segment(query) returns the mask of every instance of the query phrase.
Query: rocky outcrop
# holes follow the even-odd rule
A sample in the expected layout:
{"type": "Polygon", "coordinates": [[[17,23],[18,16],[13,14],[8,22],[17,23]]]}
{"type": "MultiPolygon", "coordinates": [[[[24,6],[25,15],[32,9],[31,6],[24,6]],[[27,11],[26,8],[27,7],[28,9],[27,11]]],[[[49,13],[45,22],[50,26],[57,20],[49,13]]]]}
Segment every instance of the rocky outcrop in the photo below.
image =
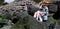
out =
{"type": "Polygon", "coordinates": [[[35,5],[35,2],[32,1],[29,1],[27,0],[27,1],[24,1],[24,0],[21,1],[18,1],[19,2],[15,1],[11,3],[4,6],[2,6],[0,7],[0,17],[1,15],[6,14],[5,16],[8,15],[8,17],[4,18],[4,16],[3,17],[4,19],[10,20],[11,22],[10,22],[11,24],[9,24],[9,21],[6,21],[7,22],[7,25],[4,25],[4,27],[3,28],[5,28],[5,26],[7,26],[8,25],[9,26],[10,25],[10,27],[8,27],[9,29],[49,29],[49,26],[50,26],[51,22],[50,21],[51,21],[51,18],[55,12],[57,11],[57,6],[56,5],[51,5],[49,6],[49,11],[50,11],[50,13],[53,13],[52,15],[49,15],[49,20],[47,22],[38,22],[35,18],[33,18],[34,12],[35,12],[40,9],[34,6],[35,5]],[[12,24],[14,24],[12,25],[12,24]]]}
{"type": "Polygon", "coordinates": [[[31,3],[32,1],[30,2],[30,1],[28,1],[26,2],[26,1],[19,1],[19,2],[14,2],[4,6],[2,6],[0,7],[0,15],[7,14],[3,16],[5,16],[8,15],[9,16],[3,19],[7,19],[8,21],[7,22],[6,25],[4,25],[4,27],[2,29],[5,29],[7,25],[9,26],[9,19],[11,21],[11,24],[10,25],[13,23],[12,27],[8,27],[10,29],[11,28],[11,29],[43,29],[45,27],[43,23],[41,24],[38,21],[36,21],[36,19],[33,18],[31,15],[28,14],[28,13],[30,10],[28,10],[27,6],[29,6],[29,8],[31,8],[31,14],[34,11],[34,9],[37,9],[33,6],[34,5],[34,3],[33,4],[31,3]],[[32,8],[30,7],[30,5],[32,5],[32,8]],[[26,19],[28,19],[26,20],[26,19]],[[28,21],[26,22],[26,21],[28,21]],[[33,10],[33,11],[32,10],[33,10]],[[43,24],[43,25],[42,24],[43,24]]]}

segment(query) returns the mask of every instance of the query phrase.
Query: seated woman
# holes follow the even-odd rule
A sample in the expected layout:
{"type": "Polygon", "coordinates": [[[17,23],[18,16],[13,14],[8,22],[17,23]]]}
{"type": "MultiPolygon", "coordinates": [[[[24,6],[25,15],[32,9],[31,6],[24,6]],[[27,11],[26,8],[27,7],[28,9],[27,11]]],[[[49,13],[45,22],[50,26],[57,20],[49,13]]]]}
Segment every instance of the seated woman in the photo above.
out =
{"type": "Polygon", "coordinates": [[[38,18],[36,19],[40,21],[38,22],[46,22],[48,19],[48,7],[46,7],[50,4],[49,3],[48,1],[43,1],[39,8],[40,8],[40,12],[39,9],[36,13],[35,11],[34,18],[38,18]]]}

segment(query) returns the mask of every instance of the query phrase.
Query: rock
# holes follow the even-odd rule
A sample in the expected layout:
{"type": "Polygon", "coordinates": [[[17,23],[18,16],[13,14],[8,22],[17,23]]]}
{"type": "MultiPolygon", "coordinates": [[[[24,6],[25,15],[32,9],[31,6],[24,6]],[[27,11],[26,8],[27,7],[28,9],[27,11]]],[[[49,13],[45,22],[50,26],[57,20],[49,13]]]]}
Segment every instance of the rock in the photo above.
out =
{"type": "Polygon", "coordinates": [[[36,6],[31,5],[27,5],[27,9],[29,10],[27,10],[29,15],[33,16],[35,12],[39,10],[39,8],[34,7],[36,6]]]}
{"type": "Polygon", "coordinates": [[[57,8],[58,6],[54,4],[50,4],[49,7],[49,13],[53,13],[57,12],[57,8]]]}
{"type": "Polygon", "coordinates": [[[48,29],[49,27],[48,28],[49,24],[49,20],[48,22],[39,22],[34,18],[30,15],[27,14],[29,13],[23,12],[22,11],[19,15],[20,17],[18,18],[20,18],[18,22],[13,25],[12,25],[11,29],[48,29]],[[26,21],[27,21],[27,22],[26,23],[26,21]],[[24,22],[25,22],[25,23],[24,24],[24,22]]]}
{"type": "Polygon", "coordinates": [[[57,20],[56,24],[54,29],[60,29],[60,20],[57,20]]]}
{"type": "Polygon", "coordinates": [[[0,28],[1,29],[10,29],[12,27],[10,26],[5,26],[2,28],[0,28]]]}

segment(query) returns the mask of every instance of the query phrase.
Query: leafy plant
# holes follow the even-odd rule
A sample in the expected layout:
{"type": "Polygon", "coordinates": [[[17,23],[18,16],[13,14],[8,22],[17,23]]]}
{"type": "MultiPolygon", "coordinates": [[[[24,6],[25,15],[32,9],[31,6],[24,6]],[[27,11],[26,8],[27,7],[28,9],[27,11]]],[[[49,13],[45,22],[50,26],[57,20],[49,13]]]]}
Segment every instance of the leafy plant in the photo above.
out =
{"type": "Polygon", "coordinates": [[[28,21],[28,16],[27,16],[23,18],[20,17],[20,20],[14,25],[13,25],[11,29],[28,29],[29,28],[28,21]]]}
{"type": "Polygon", "coordinates": [[[7,24],[6,23],[6,19],[8,15],[5,13],[1,15],[0,18],[0,28],[4,26],[3,25],[7,24]]]}
{"type": "Polygon", "coordinates": [[[41,2],[43,0],[32,0],[35,1],[37,3],[41,2]]]}
{"type": "Polygon", "coordinates": [[[56,19],[52,18],[51,21],[51,23],[55,24],[56,23],[56,19]]]}
{"type": "Polygon", "coordinates": [[[1,17],[2,19],[6,19],[8,15],[5,13],[6,14],[2,14],[1,17]]]}
{"type": "Polygon", "coordinates": [[[0,0],[0,4],[1,6],[4,2],[4,0],[0,0]]]}

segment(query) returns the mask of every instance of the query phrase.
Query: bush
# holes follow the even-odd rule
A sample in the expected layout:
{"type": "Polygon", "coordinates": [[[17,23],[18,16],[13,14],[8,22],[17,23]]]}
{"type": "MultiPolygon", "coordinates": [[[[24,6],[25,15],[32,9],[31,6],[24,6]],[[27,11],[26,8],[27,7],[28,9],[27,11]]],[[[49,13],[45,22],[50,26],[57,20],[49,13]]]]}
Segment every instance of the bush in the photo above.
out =
{"type": "Polygon", "coordinates": [[[43,0],[32,0],[35,1],[37,3],[41,2],[43,0]]]}
{"type": "Polygon", "coordinates": [[[51,23],[55,24],[56,23],[56,19],[52,18],[51,21],[51,23]]]}

